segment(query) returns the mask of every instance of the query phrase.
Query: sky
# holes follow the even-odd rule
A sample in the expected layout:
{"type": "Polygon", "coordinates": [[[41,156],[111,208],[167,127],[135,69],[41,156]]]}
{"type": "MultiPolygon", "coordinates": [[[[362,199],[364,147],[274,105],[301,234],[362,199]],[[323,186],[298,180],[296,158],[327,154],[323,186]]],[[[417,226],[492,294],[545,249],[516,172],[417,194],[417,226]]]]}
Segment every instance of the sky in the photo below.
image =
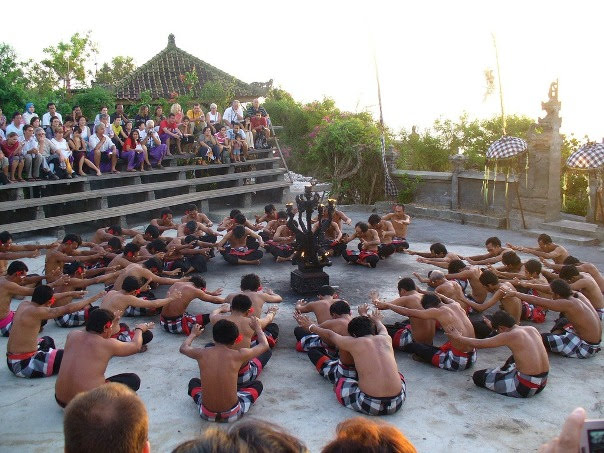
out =
{"type": "MultiPolygon", "coordinates": [[[[465,111],[472,118],[487,118],[500,113],[498,92],[484,100],[486,86],[484,71],[496,67],[492,34],[496,36],[506,114],[544,117],[540,102],[546,101],[550,83],[558,78],[563,132],[582,139],[585,134],[599,141],[604,137],[603,40],[601,22],[604,11],[604,2],[598,1],[436,1],[315,1],[294,2],[266,0],[254,2],[235,0],[211,7],[205,2],[177,2],[173,5],[148,0],[135,9],[96,6],[92,3],[82,8],[49,7],[47,2],[28,1],[28,10],[38,11],[27,16],[26,26],[39,40],[26,37],[22,20],[3,21],[0,40],[12,45],[20,58],[42,59],[44,47],[69,38],[73,33],[91,30],[100,52],[95,59],[99,67],[116,55],[133,56],[137,65],[143,64],[166,46],[169,33],[174,33],[178,47],[246,82],[263,82],[273,79],[275,86],[285,89],[298,101],[309,102],[326,96],[333,98],[342,110],[355,111],[369,110],[378,118],[378,105],[374,56],[379,70],[384,122],[395,131],[416,125],[421,129],[428,128],[438,117],[456,119],[465,111]],[[149,20],[140,20],[148,11],[149,20]]],[[[17,18],[24,13],[22,5],[11,1],[3,9],[4,13],[14,12],[17,18]]]]}

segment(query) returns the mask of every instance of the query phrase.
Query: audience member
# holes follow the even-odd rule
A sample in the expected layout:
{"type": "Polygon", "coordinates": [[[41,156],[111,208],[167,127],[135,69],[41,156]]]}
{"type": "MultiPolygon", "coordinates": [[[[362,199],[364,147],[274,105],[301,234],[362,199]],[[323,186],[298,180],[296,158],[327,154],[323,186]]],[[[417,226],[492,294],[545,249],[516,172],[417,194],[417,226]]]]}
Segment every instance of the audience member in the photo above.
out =
{"type": "Polygon", "coordinates": [[[222,118],[221,114],[217,111],[217,106],[215,103],[211,103],[213,104],[210,104],[210,110],[206,115],[206,122],[212,129],[212,133],[216,133],[216,124],[221,124],[222,122],[222,118]]]}
{"type": "Polygon", "coordinates": [[[243,110],[240,104],[240,100],[234,100],[231,105],[231,106],[226,109],[222,116],[222,123],[228,126],[232,126],[236,123],[240,123],[243,122],[243,110]]]}
{"type": "Polygon", "coordinates": [[[87,158],[87,145],[85,140],[82,139],[80,126],[76,126],[73,130],[72,137],[68,139],[68,144],[73,153],[74,167],[77,168],[77,173],[81,176],[86,176],[83,170],[83,165],[86,164],[86,166],[96,172],[96,176],[101,176],[101,172],[99,168],[94,165],[94,163],[87,158]]]}
{"type": "Polygon", "coordinates": [[[30,125],[26,125],[24,128],[24,140],[22,149],[22,153],[24,157],[24,168],[27,181],[39,180],[40,168],[41,167],[43,158],[38,149],[38,143],[34,135],[34,127],[30,125]]]}
{"type": "Polygon", "coordinates": [[[71,116],[74,122],[76,123],[83,114],[80,106],[79,105],[75,105],[72,109],[72,113],[71,116]]]}
{"type": "Polygon", "coordinates": [[[5,132],[7,139],[11,132],[15,132],[17,135],[20,142],[24,140],[23,129],[22,116],[19,112],[15,112],[12,117],[12,121],[6,128],[5,132]]]}
{"type": "Polygon", "coordinates": [[[116,118],[120,118],[120,126],[124,126],[125,122],[129,121],[124,112],[124,108],[123,104],[119,103],[115,105],[115,111],[110,117],[110,121],[113,125],[115,122],[116,118]]]}
{"type": "Polygon", "coordinates": [[[181,148],[181,142],[182,134],[178,128],[178,124],[174,113],[170,113],[168,116],[168,119],[164,119],[159,126],[159,136],[161,140],[161,143],[167,145],[167,151],[166,155],[171,156],[171,147],[175,144],[177,149],[177,153],[180,154],[182,153],[181,148]]]}
{"type": "Polygon", "coordinates": [[[52,102],[47,103],[47,111],[42,117],[42,127],[47,128],[51,126],[51,121],[53,117],[57,117],[60,123],[63,121],[62,116],[56,109],[56,104],[52,102]]]}
{"type": "Polygon", "coordinates": [[[34,117],[32,117],[29,123],[29,125],[33,126],[35,130],[35,128],[40,127],[41,123],[41,121],[39,117],[37,116],[34,117]]]}
{"type": "Polygon", "coordinates": [[[30,102],[26,104],[24,113],[22,115],[22,120],[24,125],[28,125],[31,124],[31,119],[35,117],[39,117],[37,113],[35,113],[35,108],[34,103],[30,102]]]}
{"type": "Polygon", "coordinates": [[[55,116],[51,118],[50,122],[50,126],[46,128],[46,138],[50,139],[54,138],[54,130],[57,128],[62,127],[62,124],[58,117],[55,116]]]}
{"type": "Polygon", "coordinates": [[[0,147],[5,157],[8,158],[8,163],[10,166],[10,173],[9,180],[13,182],[18,181],[23,183],[22,172],[24,165],[24,157],[21,153],[22,146],[17,133],[13,131],[9,131],[7,134],[7,139],[0,144],[0,147]],[[17,176],[15,178],[15,172],[17,172],[17,176]]]}
{"type": "Polygon", "coordinates": [[[0,130],[3,131],[6,129],[7,123],[7,119],[5,115],[4,115],[2,110],[0,107],[0,130]]]}
{"type": "Polygon", "coordinates": [[[102,107],[101,105],[100,113],[97,114],[94,121],[94,126],[95,126],[101,122],[101,116],[104,115],[108,115],[108,107],[104,105],[102,107]]]}
{"type": "Polygon", "coordinates": [[[186,112],[186,116],[189,118],[193,125],[193,134],[197,137],[201,135],[203,131],[207,124],[205,115],[199,103],[194,103],[192,109],[190,109],[186,112]]]}
{"type": "Polygon", "coordinates": [[[177,126],[181,124],[183,119],[183,111],[181,105],[177,103],[173,103],[170,109],[170,113],[174,115],[175,123],[176,121],[177,126]]]}
{"type": "Polygon", "coordinates": [[[268,127],[267,118],[262,116],[259,111],[255,116],[250,119],[251,125],[251,129],[253,134],[254,140],[254,148],[259,149],[267,148],[268,146],[267,141],[270,136],[270,130],[268,127]]]}
{"type": "Polygon", "coordinates": [[[246,141],[246,136],[245,132],[241,129],[241,125],[239,123],[235,123],[232,129],[227,130],[227,136],[231,144],[231,159],[237,162],[241,161],[240,156],[243,153],[244,162],[248,157],[248,147],[246,141]]]}
{"type": "Polygon", "coordinates": [[[168,150],[166,144],[162,144],[158,134],[155,130],[155,124],[153,120],[148,120],[146,123],[146,127],[144,131],[139,131],[141,139],[146,146],[149,159],[152,165],[154,165],[159,169],[163,168],[161,164],[163,159],[166,155],[168,150]]]}
{"type": "Polygon", "coordinates": [[[55,168],[55,171],[60,178],[64,178],[71,179],[73,176],[73,170],[71,164],[72,156],[72,152],[67,142],[64,138],[64,133],[63,128],[60,127],[54,130],[54,138],[50,140],[57,150],[57,153],[59,157],[59,169],[55,168]]]}
{"type": "Polygon", "coordinates": [[[42,168],[45,179],[56,180],[60,178],[54,173],[55,168],[58,168],[59,160],[56,147],[52,143],[46,136],[46,134],[42,128],[38,128],[33,131],[38,144],[38,152],[43,156],[42,164],[42,168]]]}
{"type": "MultiPolygon", "coordinates": [[[[115,167],[117,162],[117,151],[114,144],[105,133],[105,126],[103,121],[95,126],[95,134],[90,138],[88,156],[89,160],[93,161],[95,166],[103,172],[111,171],[113,173],[118,173],[115,167]],[[108,165],[110,165],[110,169],[107,170],[108,165]],[[102,162],[105,165],[101,165],[102,162]]],[[[108,115],[102,115],[106,117],[108,115]]]]}
{"type": "Polygon", "coordinates": [[[142,105],[139,109],[138,113],[135,117],[135,123],[143,122],[144,123],[150,119],[151,119],[149,115],[149,106],[147,105],[142,105]]]}
{"type": "Polygon", "coordinates": [[[154,114],[154,118],[151,118],[154,120],[155,124],[159,125],[162,121],[166,119],[165,115],[163,113],[163,107],[159,104],[155,109],[154,114]]]}
{"type": "Polygon", "coordinates": [[[81,137],[86,143],[88,143],[91,133],[90,129],[87,124],[87,119],[85,116],[81,116],[78,120],[77,124],[80,129],[81,137]]]}

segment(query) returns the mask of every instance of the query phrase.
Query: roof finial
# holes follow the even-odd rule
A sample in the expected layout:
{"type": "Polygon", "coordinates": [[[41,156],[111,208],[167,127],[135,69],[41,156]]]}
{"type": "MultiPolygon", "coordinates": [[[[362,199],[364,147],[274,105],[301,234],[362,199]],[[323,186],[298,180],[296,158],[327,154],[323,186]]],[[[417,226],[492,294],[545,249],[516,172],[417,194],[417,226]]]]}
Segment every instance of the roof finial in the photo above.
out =
{"type": "Polygon", "coordinates": [[[175,38],[174,34],[170,33],[168,39],[168,47],[175,47],[175,38]]]}

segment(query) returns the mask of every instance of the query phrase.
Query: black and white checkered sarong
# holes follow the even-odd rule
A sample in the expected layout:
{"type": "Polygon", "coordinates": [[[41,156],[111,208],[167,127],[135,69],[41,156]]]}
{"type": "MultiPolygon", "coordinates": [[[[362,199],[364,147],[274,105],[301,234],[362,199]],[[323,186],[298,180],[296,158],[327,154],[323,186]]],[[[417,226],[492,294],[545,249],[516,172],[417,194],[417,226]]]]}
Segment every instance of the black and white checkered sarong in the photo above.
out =
{"type": "Polygon", "coordinates": [[[357,380],[345,377],[341,377],[337,382],[334,388],[338,401],[344,406],[348,408],[367,415],[390,415],[395,413],[401,408],[406,396],[406,385],[403,375],[399,373],[402,384],[400,393],[396,396],[379,398],[370,396],[361,391],[357,380]]]}
{"type": "Polygon", "coordinates": [[[327,346],[321,339],[318,335],[314,334],[306,335],[299,340],[296,345],[296,350],[299,352],[308,352],[309,349],[316,348],[326,348],[327,346]]]}
{"type": "Polygon", "coordinates": [[[550,351],[558,353],[563,356],[573,358],[585,359],[593,356],[601,350],[600,343],[596,344],[592,344],[582,340],[571,326],[566,326],[563,334],[546,333],[542,333],[542,337],[547,347],[550,351]]]}
{"type": "Polygon", "coordinates": [[[476,361],[477,355],[475,350],[468,352],[460,351],[452,347],[451,343],[447,342],[439,348],[439,351],[432,358],[432,364],[436,367],[450,371],[462,371],[471,367],[476,361]]]}
{"type": "Polygon", "coordinates": [[[543,390],[546,386],[548,374],[547,372],[534,376],[528,375],[517,371],[515,365],[511,365],[504,372],[499,368],[478,371],[477,373],[485,372],[485,388],[506,396],[520,398],[527,398],[535,395],[543,390]]]}
{"type": "Polygon", "coordinates": [[[90,309],[86,308],[81,310],[68,314],[62,316],[54,319],[56,324],[61,327],[74,327],[81,326],[85,324],[89,314],[89,310],[90,309]]]}
{"type": "Polygon", "coordinates": [[[237,381],[237,385],[240,386],[247,384],[255,380],[260,374],[263,368],[262,364],[258,358],[253,358],[244,366],[240,368],[238,375],[237,381]]]}
{"type": "Polygon", "coordinates": [[[3,337],[8,337],[11,329],[14,317],[14,311],[9,311],[9,314],[4,318],[0,320],[0,335],[5,336],[3,337]]]}
{"type": "Polygon", "coordinates": [[[7,364],[9,369],[15,376],[25,378],[38,378],[51,376],[55,374],[54,365],[56,355],[60,351],[54,348],[54,341],[49,337],[44,337],[38,340],[38,350],[30,353],[16,354],[11,354],[7,352],[7,364]]]}
{"type": "Polygon", "coordinates": [[[339,358],[332,358],[326,355],[324,355],[316,364],[316,368],[320,375],[333,384],[337,383],[339,379],[343,377],[355,380],[358,380],[358,375],[355,367],[353,366],[343,364],[339,358]]]}
{"type": "Polygon", "coordinates": [[[198,407],[200,417],[205,420],[214,422],[225,423],[234,422],[242,418],[245,413],[247,413],[262,391],[262,386],[260,382],[256,381],[251,383],[248,387],[238,389],[237,394],[238,402],[232,409],[222,412],[213,412],[204,407],[202,403],[202,398],[201,387],[194,388],[190,394],[193,398],[198,407]]]}
{"type": "Polygon", "coordinates": [[[393,348],[402,350],[404,347],[413,342],[412,329],[410,322],[407,322],[404,326],[396,331],[392,336],[392,340],[393,348]]]}

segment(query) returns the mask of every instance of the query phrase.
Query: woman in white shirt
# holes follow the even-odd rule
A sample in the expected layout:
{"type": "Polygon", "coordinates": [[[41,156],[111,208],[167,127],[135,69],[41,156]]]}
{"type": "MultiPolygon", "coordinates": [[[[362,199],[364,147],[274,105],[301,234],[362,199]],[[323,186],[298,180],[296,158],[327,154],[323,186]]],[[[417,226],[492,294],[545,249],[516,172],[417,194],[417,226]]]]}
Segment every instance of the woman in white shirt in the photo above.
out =
{"type": "Polygon", "coordinates": [[[59,158],[59,165],[61,170],[64,170],[60,173],[65,173],[67,180],[72,178],[73,171],[70,160],[72,157],[72,152],[69,147],[68,143],[63,137],[64,132],[62,127],[59,127],[54,130],[54,137],[50,142],[56,147],[59,158]]]}
{"type": "Polygon", "coordinates": [[[82,116],[78,118],[78,128],[79,126],[81,132],[81,136],[80,138],[86,142],[86,145],[88,143],[91,133],[89,128],[87,125],[87,121],[86,117],[82,116]]]}
{"type": "Polygon", "coordinates": [[[216,129],[215,124],[220,124],[222,120],[222,116],[221,116],[220,112],[217,111],[217,106],[214,102],[210,105],[210,109],[206,115],[206,123],[211,127],[213,135],[215,132],[216,134],[216,129]]]}

